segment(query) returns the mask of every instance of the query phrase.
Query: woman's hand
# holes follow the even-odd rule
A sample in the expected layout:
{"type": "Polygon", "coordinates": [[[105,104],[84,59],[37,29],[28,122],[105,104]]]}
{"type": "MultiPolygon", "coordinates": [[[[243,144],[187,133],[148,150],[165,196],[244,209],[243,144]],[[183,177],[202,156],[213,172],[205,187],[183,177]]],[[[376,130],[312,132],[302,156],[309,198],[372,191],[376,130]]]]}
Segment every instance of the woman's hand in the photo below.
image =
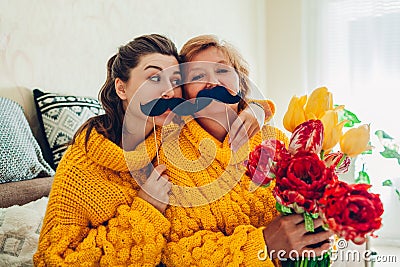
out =
{"type": "MultiPolygon", "coordinates": [[[[298,254],[300,257],[305,250],[309,251],[313,250],[316,256],[319,256],[328,251],[330,246],[329,239],[333,234],[330,230],[314,233],[307,232],[305,228],[304,219],[302,215],[294,214],[296,215],[278,216],[263,230],[265,243],[266,243],[269,255],[273,258],[279,257],[280,258],[289,258],[289,256],[296,257],[298,254]],[[321,242],[323,243],[318,246],[315,245],[321,242]],[[281,250],[286,252],[277,253],[281,250]],[[298,251],[296,253],[291,251],[298,251]]],[[[323,219],[319,218],[314,221],[314,228],[317,228],[323,225],[323,219]]],[[[313,256],[313,254],[305,253],[305,256],[313,256]]]]}
{"type": "Polygon", "coordinates": [[[151,174],[145,183],[141,187],[139,191],[137,196],[150,203],[151,204],[163,214],[169,202],[169,193],[171,189],[172,184],[168,181],[169,177],[163,173],[166,169],[166,165],[159,165],[155,167],[151,174]]]}
{"type": "Polygon", "coordinates": [[[260,106],[255,104],[249,103],[249,105],[241,112],[233,123],[229,131],[231,148],[234,151],[236,151],[252,137],[259,131],[264,124],[265,116],[264,109],[260,106]]]}

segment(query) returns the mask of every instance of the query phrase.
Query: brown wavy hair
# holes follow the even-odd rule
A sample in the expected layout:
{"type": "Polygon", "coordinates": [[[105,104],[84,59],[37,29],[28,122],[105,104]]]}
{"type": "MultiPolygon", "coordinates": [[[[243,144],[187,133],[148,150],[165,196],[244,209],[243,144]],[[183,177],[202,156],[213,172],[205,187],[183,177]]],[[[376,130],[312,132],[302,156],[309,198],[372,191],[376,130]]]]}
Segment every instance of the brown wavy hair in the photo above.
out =
{"type": "Polygon", "coordinates": [[[246,101],[246,97],[250,90],[249,69],[248,64],[241,55],[235,47],[229,43],[225,41],[221,41],[217,36],[213,35],[200,35],[189,40],[185,43],[180,51],[181,62],[190,62],[197,54],[210,47],[214,47],[223,52],[231,66],[235,69],[239,76],[239,83],[242,94],[242,98],[238,106],[239,111],[243,110],[247,106],[246,101]]]}
{"type": "Polygon", "coordinates": [[[127,83],[130,78],[130,71],[138,65],[142,56],[156,53],[173,56],[179,61],[177,49],[174,43],[166,37],[158,34],[142,35],[134,39],[124,46],[119,47],[118,53],[109,59],[107,65],[107,77],[105,82],[99,92],[98,98],[101,103],[105,113],[88,119],[77,131],[74,136],[71,143],[73,144],[78,136],[86,130],[85,145],[86,146],[91,132],[93,128],[110,140],[119,146],[122,138],[122,129],[125,112],[122,101],[117,95],[115,87],[115,79],[118,78],[127,83]]]}

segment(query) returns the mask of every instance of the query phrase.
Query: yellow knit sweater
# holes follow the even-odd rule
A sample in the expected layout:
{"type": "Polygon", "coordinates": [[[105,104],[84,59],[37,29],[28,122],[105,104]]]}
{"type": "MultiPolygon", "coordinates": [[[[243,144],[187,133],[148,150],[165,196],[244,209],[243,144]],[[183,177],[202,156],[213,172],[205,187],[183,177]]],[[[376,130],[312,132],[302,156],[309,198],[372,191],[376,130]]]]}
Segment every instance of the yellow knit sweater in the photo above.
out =
{"type": "Polygon", "coordinates": [[[137,182],[131,177],[142,179],[147,177],[146,166],[155,155],[155,140],[151,137],[137,147],[135,151],[123,153],[122,149],[93,129],[87,147],[87,154],[84,145],[85,134],[81,134],[74,145],[69,147],[58,167],[54,180],[40,237],[38,249],[34,257],[35,266],[129,266],[155,266],[160,262],[162,251],[167,243],[163,235],[169,231],[170,224],[162,214],[149,203],[136,196],[139,189],[137,182]],[[132,172],[132,176],[126,162],[132,172]]]}
{"type": "Polygon", "coordinates": [[[54,180],[40,237],[38,249],[34,257],[35,266],[155,266],[161,261],[170,266],[253,266],[272,265],[271,260],[261,261],[257,259],[258,251],[265,248],[262,230],[277,213],[274,207],[275,201],[269,188],[253,188],[249,178],[243,174],[244,170],[242,163],[256,144],[267,138],[275,138],[287,141],[283,133],[269,126],[250,140],[249,144],[233,155],[229,148],[227,139],[222,144],[207,133],[194,121],[190,121],[180,132],[177,147],[174,133],[164,140],[160,154],[160,162],[167,164],[167,171],[171,181],[175,184],[171,198],[172,205],[167,208],[165,217],[150,204],[136,196],[139,189],[136,179],[144,180],[149,175],[148,164],[156,155],[155,147],[160,147],[161,131],[157,130],[157,146],[152,135],[133,151],[124,153],[122,149],[93,129],[86,150],[84,145],[85,134],[79,135],[75,144],[69,147],[58,167],[54,180]],[[205,191],[187,190],[204,185],[205,191]]]}
{"type": "Polygon", "coordinates": [[[265,244],[262,230],[277,214],[275,207],[275,200],[272,194],[272,187],[256,187],[244,173],[243,160],[247,158],[250,151],[263,140],[268,138],[279,139],[288,142],[286,136],[280,131],[274,127],[266,126],[248,142],[248,146],[243,146],[238,152],[233,154],[229,147],[227,136],[222,143],[206,132],[195,120],[188,119],[179,136],[179,143],[175,137],[164,141],[160,153],[160,162],[167,165],[167,173],[174,185],[169,206],[166,211],[166,216],[172,225],[167,238],[167,248],[162,260],[167,266],[274,266],[271,260],[260,261],[257,256],[259,251],[265,249],[265,244]]]}

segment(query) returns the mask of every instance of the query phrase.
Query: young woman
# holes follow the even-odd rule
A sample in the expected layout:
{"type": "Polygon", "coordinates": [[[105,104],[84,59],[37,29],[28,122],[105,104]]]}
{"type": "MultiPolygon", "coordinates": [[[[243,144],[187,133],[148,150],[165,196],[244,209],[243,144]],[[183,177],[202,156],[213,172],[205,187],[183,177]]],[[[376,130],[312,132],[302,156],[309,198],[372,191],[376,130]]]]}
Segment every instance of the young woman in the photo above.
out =
{"type": "MultiPolygon", "coordinates": [[[[242,163],[253,148],[267,138],[279,139],[287,143],[287,139],[281,131],[271,126],[266,126],[234,154],[230,148],[229,143],[230,127],[246,106],[248,87],[248,70],[242,57],[230,46],[220,42],[215,36],[199,36],[188,41],[181,50],[181,55],[184,62],[184,96],[194,102],[203,91],[225,88],[232,96],[241,94],[242,100],[238,103],[226,104],[216,100],[195,114],[195,118],[186,118],[178,139],[164,142],[160,151],[160,162],[167,166],[166,172],[173,184],[171,191],[170,204],[165,211],[166,217],[172,225],[167,237],[167,248],[162,261],[168,266],[273,266],[276,255],[271,252],[282,250],[288,253],[293,249],[301,251],[311,245],[326,240],[331,234],[327,232],[307,236],[301,216],[296,215],[280,217],[275,208],[275,200],[272,194],[272,186],[255,188],[250,179],[246,174],[242,163]],[[263,257],[267,252],[271,257],[259,258],[260,250],[263,257]]],[[[329,245],[315,248],[317,255],[329,245]]],[[[314,226],[319,227],[323,222],[319,219],[314,226]]]]}
{"type": "MultiPolygon", "coordinates": [[[[160,263],[161,256],[166,244],[165,234],[169,233],[170,223],[163,215],[169,199],[170,184],[165,173],[165,165],[159,165],[153,170],[149,164],[154,159],[161,144],[160,137],[161,126],[169,123],[172,117],[169,109],[157,116],[149,117],[141,112],[140,105],[154,99],[169,99],[182,97],[179,85],[181,78],[176,46],[168,39],[158,34],[140,36],[120,48],[117,54],[110,58],[107,65],[107,80],[98,94],[106,114],[89,119],[78,131],[58,167],[54,180],[40,237],[38,249],[34,257],[35,266],[128,266],[154,266],[160,263]]],[[[248,112],[242,119],[249,130],[254,121],[248,112]]]]}
{"type": "MultiPolygon", "coordinates": [[[[164,234],[168,232],[170,224],[163,215],[166,205],[170,188],[167,177],[163,173],[165,166],[158,166],[148,175],[145,170],[147,165],[155,156],[158,141],[149,136],[144,144],[142,140],[153,130],[153,122],[153,118],[140,117],[139,113],[131,113],[131,117],[140,130],[130,136],[131,152],[124,154],[122,147],[122,132],[131,130],[129,122],[123,127],[124,117],[129,103],[134,94],[143,83],[161,78],[170,84],[168,88],[158,88],[159,97],[169,98],[181,96],[181,89],[176,87],[176,81],[181,79],[178,63],[178,55],[175,45],[163,36],[153,34],[139,37],[119,48],[118,53],[108,60],[108,69],[107,80],[98,94],[106,114],[89,119],[76,134],[72,144],[68,149],[59,165],[55,176],[43,225],[40,236],[38,250],[34,256],[35,266],[86,266],[105,265],[109,266],[135,264],[139,266],[159,264],[165,242],[164,234]],[[160,70],[175,68],[176,72],[170,76],[159,76],[160,70]],[[141,179],[145,181],[141,190],[136,179],[141,179]],[[125,160],[126,156],[129,161],[129,169],[125,160]]],[[[167,112],[154,119],[157,124],[164,124],[167,112]]]]}

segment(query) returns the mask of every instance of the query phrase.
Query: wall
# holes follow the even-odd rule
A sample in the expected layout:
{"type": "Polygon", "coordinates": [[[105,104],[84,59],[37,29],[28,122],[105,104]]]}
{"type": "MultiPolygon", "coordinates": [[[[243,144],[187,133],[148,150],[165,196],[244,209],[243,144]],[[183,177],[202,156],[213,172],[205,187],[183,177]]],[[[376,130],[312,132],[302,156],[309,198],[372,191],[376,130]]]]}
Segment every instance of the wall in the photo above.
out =
{"type": "Polygon", "coordinates": [[[0,88],[20,86],[31,88],[37,87],[47,91],[76,93],[74,94],[95,96],[105,79],[106,71],[105,66],[109,57],[116,52],[118,47],[138,35],[149,33],[161,33],[172,39],[179,49],[188,38],[201,34],[211,33],[233,43],[249,62],[251,73],[251,78],[257,87],[253,91],[253,97],[258,98],[269,97],[277,103],[277,113],[274,123],[279,127],[291,96],[304,93],[302,77],[301,1],[285,0],[199,0],[152,0],[142,1],[138,0],[122,1],[100,0],[95,1],[77,0],[40,0],[36,1],[22,0],[0,0],[0,88]]]}
{"type": "Polygon", "coordinates": [[[266,74],[267,72],[266,94],[269,98],[273,99],[277,105],[277,112],[275,118],[275,125],[282,129],[282,119],[290,100],[293,95],[303,95],[307,92],[304,87],[303,70],[303,43],[301,31],[302,31],[302,0],[267,0],[266,4],[266,74]]]}
{"type": "Polygon", "coordinates": [[[261,14],[259,6],[264,4],[262,0],[204,0],[200,1],[188,0],[145,0],[116,1],[98,0],[94,1],[84,0],[41,0],[37,1],[21,0],[0,0],[0,88],[7,87],[24,86],[30,88],[38,87],[48,91],[65,92],[95,96],[105,79],[106,71],[106,63],[109,57],[116,52],[118,47],[138,35],[150,33],[161,33],[171,38],[179,49],[188,38],[201,34],[214,34],[234,44],[249,62],[253,70],[252,79],[257,83],[260,66],[266,63],[258,60],[259,38],[256,32],[265,25],[257,26],[261,14]]]}

